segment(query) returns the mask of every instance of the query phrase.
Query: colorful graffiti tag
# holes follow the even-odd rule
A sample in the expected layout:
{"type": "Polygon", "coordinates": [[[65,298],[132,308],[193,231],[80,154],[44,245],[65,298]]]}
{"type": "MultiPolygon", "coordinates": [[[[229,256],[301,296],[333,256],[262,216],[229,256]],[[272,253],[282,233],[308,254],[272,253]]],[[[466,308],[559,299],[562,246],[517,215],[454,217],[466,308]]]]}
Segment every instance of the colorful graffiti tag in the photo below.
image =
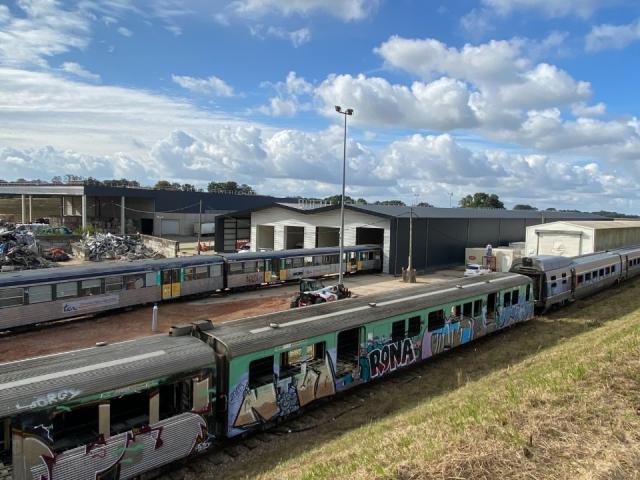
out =
{"type": "Polygon", "coordinates": [[[386,373],[395,371],[398,367],[403,367],[415,362],[416,356],[411,338],[406,338],[395,342],[389,342],[385,344],[372,344],[369,349],[367,356],[369,367],[369,377],[372,379],[381,376],[386,373]]]}
{"type": "Polygon", "coordinates": [[[278,372],[274,372],[274,382],[252,389],[248,388],[248,375],[243,376],[229,397],[229,424],[234,430],[230,429],[230,435],[236,434],[255,425],[273,420],[277,417],[287,415],[315,400],[335,393],[334,370],[331,354],[327,352],[321,362],[305,363],[301,373],[289,377],[279,378],[278,372]]]}
{"type": "Polygon", "coordinates": [[[184,413],[159,422],[153,425],[115,435],[107,439],[101,436],[93,443],[55,454],[51,450],[47,444],[37,437],[25,437],[23,443],[23,451],[31,453],[25,460],[26,471],[30,472],[32,480],[68,480],[79,479],[116,480],[132,478],[148,470],[153,469],[187,456],[196,450],[200,450],[199,445],[209,440],[206,422],[201,416],[193,413],[184,413]]]}

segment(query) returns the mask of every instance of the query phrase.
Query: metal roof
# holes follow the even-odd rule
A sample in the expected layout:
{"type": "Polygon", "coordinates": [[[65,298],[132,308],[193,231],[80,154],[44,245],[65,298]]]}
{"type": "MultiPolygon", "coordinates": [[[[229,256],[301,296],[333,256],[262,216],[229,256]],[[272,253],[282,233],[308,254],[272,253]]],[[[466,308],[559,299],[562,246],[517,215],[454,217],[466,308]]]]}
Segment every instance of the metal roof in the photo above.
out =
{"type": "Polygon", "coordinates": [[[138,260],[127,262],[116,261],[110,262],[102,262],[70,267],[62,267],[46,269],[25,270],[0,273],[0,288],[21,285],[45,282],[58,282],[95,276],[120,275],[149,272],[159,270],[208,264],[218,264],[224,261],[222,256],[216,255],[203,255],[201,256],[183,257],[164,259],[156,259],[138,260]]]}
{"type": "MultiPolygon", "coordinates": [[[[450,208],[428,207],[417,207],[386,205],[376,205],[344,204],[346,209],[385,218],[409,218],[413,210],[413,218],[438,218],[449,219],[453,218],[470,219],[540,219],[541,223],[548,220],[562,219],[567,220],[577,219],[611,221],[605,217],[590,213],[578,212],[543,211],[531,210],[515,210],[480,208],[450,208]]],[[[304,214],[314,214],[339,209],[341,205],[323,205],[315,207],[304,203],[298,204],[273,202],[273,203],[255,208],[229,213],[228,216],[241,216],[248,215],[253,212],[270,208],[281,208],[304,214]]]]}
{"type": "Polygon", "coordinates": [[[214,365],[215,360],[213,350],[199,339],[190,336],[172,337],[164,334],[100,347],[90,348],[7,363],[0,365],[0,418],[52,407],[70,400],[138,384],[157,379],[214,365]]]}
{"type": "Polygon", "coordinates": [[[512,267],[512,271],[518,267],[522,266],[528,268],[524,264],[525,261],[530,261],[532,265],[530,266],[536,268],[540,271],[545,272],[565,268],[570,268],[574,263],[573,259],[569,257],[546,255],[539,255],[535,256],[527,256],[515,261],[512,267]]]}
{"type": "Polygon", "coordinates": [[[592,254],[588,254],[572,258],[576,265],[588,263],[595,262],[599,260],[619,260],[618,251],[610,252],[597,252],[592,254]]]}
{"type": "Polygon", "coordinates": [[[556,223],[568,223],[572,225],[579,226],[595,230],[612,229],[635,228],[640,228],[640,220],[621,220],[599,221],[590,221],[583,220],[579,221],[561,221],[556,223]]]}
{"type": "MultiPolygon", "coordinates": [[[[265,252],[252,252],[240,253],[220,254],[231,261],[240,261],[262,259],[278,259],[288,257],[294,257],[339,254],[339,247],[321,247],[310,249],[297,249],[281,250],[265,252]]],[[[381,249],[380,245],[375,245],[371,244],[369,245],[343,246],[346,253],[364,251],[376,249],[381,249]]]]}
{"type": "Polygon", "coordinates": [[[438,285],[421,286],[382,294],[366,296],[333,302],[224,323],[204,333],[226,347],[229,358],[235,357],[341,330],[355,327],[386,318],[450,302],[454,302],[493,291],[497,288],[507,288],[525,284],[531,280],[527,277],[517,274],[494,273],[479,277],[458,279],[438,285]],[[271,323],[280,325],[276,328],[271,327],[271,323]],[[375,302],[377,306],[370,306],[371,302],[375,302]]]}

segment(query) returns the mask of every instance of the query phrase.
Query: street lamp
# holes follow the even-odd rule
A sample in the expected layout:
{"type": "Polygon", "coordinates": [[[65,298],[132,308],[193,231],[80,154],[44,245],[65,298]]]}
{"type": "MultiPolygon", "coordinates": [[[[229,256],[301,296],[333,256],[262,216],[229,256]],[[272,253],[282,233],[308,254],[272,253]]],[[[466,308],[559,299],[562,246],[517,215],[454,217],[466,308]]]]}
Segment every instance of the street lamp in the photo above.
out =
{"type": "Polygon", "coordinates": [[[337,105],[335,107],[336,112],[342,114],[344,117],[344,131],[343,154],[342,185],[341,208],[341,219],[340,242],[339,256],[340,262],[339,277],[338,284],[343,285],[343,275],[344,265],[343,261],[344,249],[344,214],[345,192],[346,159],[346,146],[347,124],[347,116],[353,116],[354,110],[350,108],[342,110],[341,106],[337,105]]]}
{"type": "Polygon", "coordinates": [[[450,192],[448,193],[449,197],[449,208],[453,207],[452,206],[452,202],[453,192],[450,192]]]}

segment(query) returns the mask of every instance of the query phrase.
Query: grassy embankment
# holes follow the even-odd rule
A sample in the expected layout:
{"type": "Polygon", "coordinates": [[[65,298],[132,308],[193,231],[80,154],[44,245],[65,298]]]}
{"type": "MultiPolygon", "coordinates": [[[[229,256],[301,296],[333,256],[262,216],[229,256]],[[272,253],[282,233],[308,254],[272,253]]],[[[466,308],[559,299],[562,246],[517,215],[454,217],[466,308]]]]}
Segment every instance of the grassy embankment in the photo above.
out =
{"type": "Polygon", "coordinates": [[[389,379],[364,392],[369,398],[362,407],[307,432],[287,436],[241,465],[232,466],[228,474],[235,478],[281,479],[286,478],[321,479],[343,478],[356,479],[388,478],[411,479],[434,478],[516,478],[529,479],[548,478],[621,479],[640,478],[640,281],[610,290],[588,300],[455,351],[414,370],[417,379],[402,384],[389,379]]]}

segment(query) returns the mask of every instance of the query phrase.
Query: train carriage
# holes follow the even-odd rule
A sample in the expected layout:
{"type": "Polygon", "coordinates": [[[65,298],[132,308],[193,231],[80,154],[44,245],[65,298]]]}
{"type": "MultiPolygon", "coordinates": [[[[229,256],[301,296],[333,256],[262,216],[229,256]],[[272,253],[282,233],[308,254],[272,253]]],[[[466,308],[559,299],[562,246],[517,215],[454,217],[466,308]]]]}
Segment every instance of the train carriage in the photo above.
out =
{"type": "Polygon", "coordinates": [[[180,297],[197,293],[215,291],[224,288],[223,258],[219,256],[204,256],[157,260],[144,260],[52,269],[17,271],[0,275],[0,330],[73,317],[180,297]]]}
{"type": "Polygon", "coordinates": [[[14,480],[44,480],[127,479],[209,447],[213,436],[212,412],[215,408],[215,359],[212,351],[204,342],[189,336],[174,338],[165,335],[0,365],[0,461],[11,464],[14,480]]]}
{"type": "Polygon", "coordinates": [[[619,250],[618,252],[621,258],[622,268],[622,275],[625,279],[634,277],[640,273],[640,246],[636,246],[634,247],[630,247],[619,250]]]}
{"type": "Polygon", "coordinates": [[[574,265],[574,276],[575,290],[573,294],[574,298],[582,298],[593,294],[618,282],[622,271],[621,259],[619,254],[611,252],[604,252],[585,256],[577,257],[573,259],[574,265]]]}
{"type": "Polygon", "coordinates": [[[425,359],[489,333],[533,317],[533,301],[530,278],[520,275],[491,274],[481,279],[461,279],[458,284],[441,285],[377,295],[375,304],[370,304],[371,299],[360,298],[242,320],[226,324],[203,333],[203,338],[215,349],[219,362],[219,402],[227,401],[226,414],[219,418],[221,435],[232,437],[273,422],[297,411],[309,403],[361,383],[371,381],[395,370],[425,359]]]}

